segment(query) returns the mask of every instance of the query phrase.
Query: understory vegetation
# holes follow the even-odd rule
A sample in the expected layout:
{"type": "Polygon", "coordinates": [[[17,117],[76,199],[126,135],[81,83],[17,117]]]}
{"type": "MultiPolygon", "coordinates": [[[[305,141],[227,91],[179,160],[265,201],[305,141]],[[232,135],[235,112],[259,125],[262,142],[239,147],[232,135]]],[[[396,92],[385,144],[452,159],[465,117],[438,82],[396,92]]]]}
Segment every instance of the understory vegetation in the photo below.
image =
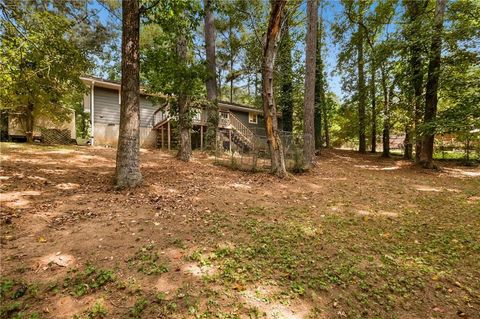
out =
{"type": "Polygon", "coordinates": [[[0,319],[151,319],[332,319],[354,318],[401,319],[480,318],[480,0],[0,0],[0,319]]]}
{"type": "Polygon", "coordinates": [[[419,169],[400,159],[378,160],[376,156],[362,157],[351,151],[335,151],[325,155],[322,165],[289,181],[288,187],[264,173],[247,173],[222,169],[208,160],[181,165],[167,154],[155,150],[143,155],[148,186],[131,191],[117,191],[101,186],[108,175],[100,172],[114,162],[114,151],[106,149],[94,151],[79,147],[3,146],[3,192],[11,196],[2,200],[2,273],[0,282],[1,318],[264,318],[350,318],[459,317],[474,318],[480,309],[479,238],[480,184],[478,168],[467,168],[446,163],[443,172],[426,174],[421,182],[416,178],[419,169]],[[88,213],[78,220],[78,205],[65,198],[88,204],[92,188],[96,194],[95,206],[85,205],[88,213]],[[266,196],[262,188],[263,183],[271,184],[276,193],[266,196]],[[222,174],[214,184],[205,178],[220,170],[222,174]],[[22,162],[26,175],[20,177],[17,164],[22,162]],[[57,162],[55,170],[50,170],[49,161],[57,162]],[[205,175],[192,175],[191,167],[205,175]],[[180,184],[167,184],[173,176],[180,184]],[[64,233],[69,233],[71,240],[65,241],[64,233]],[[189,198],[181,195],[188,188],[189,198]],[[163,172],[158,182],[157,169],[163,172]],[[83,171],[82,165],[88,165],[89,171],[83,171]],[[42,196],[34,195],[36,190],[41,190],[42,196]],[[28,247],[18,254],[18,247],[28,247]],[[163,164],[155,164],[160,156],[163,164]],[[22,159],[29,153],[29,161],[22,159]]]}

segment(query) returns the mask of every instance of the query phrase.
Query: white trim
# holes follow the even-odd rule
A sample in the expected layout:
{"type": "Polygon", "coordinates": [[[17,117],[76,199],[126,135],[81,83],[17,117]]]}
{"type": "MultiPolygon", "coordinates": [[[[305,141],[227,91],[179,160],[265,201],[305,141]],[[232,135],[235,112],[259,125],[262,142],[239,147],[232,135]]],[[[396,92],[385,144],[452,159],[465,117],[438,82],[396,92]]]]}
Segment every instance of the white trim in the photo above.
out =
{"type": "MultiPolygon", "coordinates": [[[[87,85],[87,86],[92,85],[90,84],[94,82],[96,87],[106,88],[121,91],[121,84],[100,79],[96,78],[84,77],[80,77],[83,83],[87,85]]],[[[168,95],[160,94],[152,94],[145,92],[141,87],[140,90],[140,95],[147,96],[156,96],[166,98],[168,97],[168,95]]]]}
{"type": "Polygon", "coordinates": [[[258,124],[258,114],[253,112],[249,112],[248,115],[248,122],[251,124],[258,124]],[[254,117],[254,121],[253,119],[254,117]]]}
{"type": "Polygon", "coordinates": [[[262,110],[258,110],[250,107],[230,104],[223,102],[219,102],[218,104],[220,109],[223,110],[229,110],[227,111],[234,110],[244,112],[250,112],[258,114],[263,114],[263,112],[262,110]]]}
{"type": "Polygon", "coordinates": [[[85,77],[80,77],[81,80],[87,85],[94,83],[96,84],[96,87],[100,87],[113,89],[120,90],[121,86],[120,84],[116,83],[108,82],[103,80],[99,80],[91,78],[85,77]]]}

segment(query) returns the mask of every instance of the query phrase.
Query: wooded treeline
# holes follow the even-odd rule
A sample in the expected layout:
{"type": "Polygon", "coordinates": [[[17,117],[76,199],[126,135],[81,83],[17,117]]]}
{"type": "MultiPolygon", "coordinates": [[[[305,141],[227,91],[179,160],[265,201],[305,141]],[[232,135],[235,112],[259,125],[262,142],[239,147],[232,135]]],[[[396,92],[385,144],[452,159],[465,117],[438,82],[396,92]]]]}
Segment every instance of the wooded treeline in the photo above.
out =
{"type": "MultiPolygon", "coordinates": [[[[130,145],[118,149],[120,159],[133,160],[138,163],[135,138],[136,96],[127,97],[127,92],[138,92],[139,83],[150,92],[172,95],[170,111],[178,116],[180,139],[179,158],[188,162],[191,155],[190,135],[193,104],[207,107],[209,116],[208,145],[215,151],[219,100],[248,104],[263,108],[273,172],[280,176],[286,176],[285,163],[277,118],[280,111],[283,130],[290,131],[303,149],[303,163],[306,169],[314,163],[321,148],[354,143],[360,152],[377,152],[378,144],[382,144],[382,156],[390,156],[390,136],[403,136],[404,158],[414,160],[425,167],[432,168],[435,134],[454,133],[460,139],[471,141],[477,139],[480,122],[480,40],[480,2],[473,0],[372,0],[361,1],[273,0],[269,2],[258,0],[123,0],[123,10],[115,1],[97,0],[80,5],[73,1],[42,1],[38,0],[18,5],[13,0],[2,4],[2,54],[9,71],[1,73],[4,85],[0,94],[2,109],[14,106],[26,114],[27,123],[34,112],[50,112],[37,98],[45,87],[58,88],[60,83],[68,83],[69,90],[78,82],[78,74],[90,72],[120,79],[119,64],[112,62],[112,57],[119,54],[118,34],[123,30],[122,53],[122,128],[131,127],[130,133],[121,133],[119,145],[130,145]],[[79,61],[74,68],[61,72],[57,59],[47,59],[38,54],[47,50],[53,51],[49,56],[76,57],[79,61]],[[58,41],[68,40],[70,47],[42,48],[46,34],[58,41]],[[37,24],[65,23],[65,27],[53,30],[29,28],[34,18],[37,24]],[[341,97],[334,94],[331,80],[341,78],[341,97]],[[131,8],[136,8],[139,27],[132,28],[130,20],[131,8]],[[138,62],[138,73],[124,64],[138,62]],[[108,18],[98,19],[99,9],[109,14],[108,18]],[[133,37],[125,37],[130,32],[139,32],[133,37]],[[77,23],[82,13],[85,18],[77,23]]],[[[68,96],[53,88],[44,99],[58,102],[68,96]]]]}

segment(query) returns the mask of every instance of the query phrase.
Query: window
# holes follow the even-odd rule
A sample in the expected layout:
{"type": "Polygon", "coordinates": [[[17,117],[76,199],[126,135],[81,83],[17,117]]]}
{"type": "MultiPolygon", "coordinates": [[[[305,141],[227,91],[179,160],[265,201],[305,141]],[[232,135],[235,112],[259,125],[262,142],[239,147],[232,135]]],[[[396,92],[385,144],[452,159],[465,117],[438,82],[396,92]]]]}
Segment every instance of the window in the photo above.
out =
{"type": "Polygon", "coordinates": [[[230,113],[221,111],[219,112],[221,119],[226,120],[230,119],[229,118],[229,114],[230,113]]]}
{"type": "Polygon", "coordinates": [[[196,122],[200,122],[201,120],[201,109],[194,109],[193,114],[193,121],[196,122]]]}
{"type": "Polygon", "coordinates": [[[253,124],[257,124],[258,122],[258,115],[255,113],[249,113],[249,123],[253,124]]]}

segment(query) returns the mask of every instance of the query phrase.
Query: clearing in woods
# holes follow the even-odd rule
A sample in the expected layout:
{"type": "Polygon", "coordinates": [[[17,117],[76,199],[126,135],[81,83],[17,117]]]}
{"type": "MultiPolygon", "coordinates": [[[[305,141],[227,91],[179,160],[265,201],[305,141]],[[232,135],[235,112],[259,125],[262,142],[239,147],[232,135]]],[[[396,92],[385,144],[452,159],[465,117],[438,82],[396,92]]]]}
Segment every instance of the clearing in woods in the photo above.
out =
{"type": "Polygon", "coordinates": [[[1,144],[1,318],[264,318],[477,318],[480,311],[480,170],[445,164],[442,172],[424,171],[404,161],[346,151],[325,151],[311,172],[282,181],[263,173],[251,174],[216,166],[204,154],[196,153],[194,162],[184,163],[176,160],[167,152],[142,150],[143,186],[131,191],[114,191],[110,182],[115,164],[115,150],[83,147],[51,147],[16,144],[1,144]]]}

